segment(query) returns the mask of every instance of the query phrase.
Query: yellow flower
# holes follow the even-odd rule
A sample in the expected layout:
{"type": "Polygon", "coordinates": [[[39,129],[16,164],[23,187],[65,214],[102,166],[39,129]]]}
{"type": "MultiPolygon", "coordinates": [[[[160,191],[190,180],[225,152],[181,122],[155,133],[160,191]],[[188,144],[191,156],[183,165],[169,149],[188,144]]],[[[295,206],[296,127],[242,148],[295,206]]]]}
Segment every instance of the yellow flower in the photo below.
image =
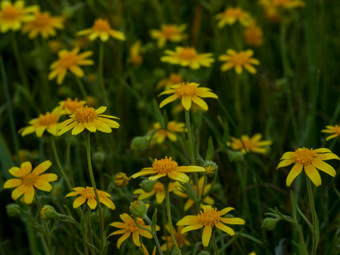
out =
{"type": "Polygon", "coordinates": [[[49,12],[37,12],[33,20],[28,22],[23,25],[22,32],[25,33],[29,33],[29,38],[34,38],[40,35],[44,38],[48,38],[50,36],[55,36],[56,34],[56,29],[62,29],[63,27],[63,18],[61,17],[56,17],[50,16],[49,12]]]}
{"type": "Polygon", "coordinates": [[[287,10],[305,6],[305,2],[304,2],[300,0],[260,0],[259,3],[264,7],[267,18],[271,20],[271,21],[278,22],[280,19],[280,9],[285,9],[287,10]]]}
{"type": "Polygon", "coordinates": [[[59,119],[61,115],[61,113],[60,108],[55,108],[52,112],[48,112],[44,114],[40,114],[38,118],[33,119],[29,122],[30,126],[28,126],[18,131],[23,136],[30,134],[34,132],[35,132],[37,137],[41,137],[45,131],[46,131],[51,134],[56,136],[58,132],[60,126],[59,119]]]}
{"type": "Polygon", "coordinates": [[[57,82],[59,85],[62,84],[63,80],[64,80],[65,76],[69,70],[73,73],[78,77],[80,77],[80,78],[84,76],[84,72],[83,71],[79,66],[89,65],[93,65],[93,61],[91,60],[85,59],[93,54],[89,51],[79,54],[78,56],[79,50],[79,48],[76,48],[71,51],[63,50],[58,53],[59,57],[58,61],[53,62],[51,66],[50,67],[51,71],[48,77],[49,81],[57,77],[57,82]]]}
{"type": "Polygon", "coordinates": [[[156,89],[158,90],[162,88],[168,89],[173,85],[184,82],[183,81],[183,79],[182,75],[174,73],[171,73],[169,77],[158,82],[156,89]]]}
{"type": "Polygon", "coordinates": [[[138,200],[142,200],[146,199],[155,195],[156,197],[156,201],[159,205],[160,204],[164,201],[165,197],[165,189],[164,185],[160,182],[156,182],[153,186],[152,190],[149,192],[147,192],[142,189],[138,189],[133,192],[133,194],[139,195],[138,198],[138,200]]]}
{"type": "Polygon", "coordinates": [[[184,40],[187,36],[182,33],[186,29],[186,25],[178,25],[180,26],[174,25],[169,25],[163,24],[165,25],[162,25],[160,30],[151,30],[151,37],[158,40],[157,43],[159,48],[163,48],[167,41],[175,42],[179,42],[184,40]]]}
{"type": "Polygon", "coordinates": [[[179,226],[187,226],[182,229],[181,234],[186,232],[203,228],[202,239],[203,246],[207,247],[210,240],[213,227],[215,227],[223,231],[232,236],[235,234],[234,230],[224,224],[240,225],[244,225],[245,221],[241,218],[227,217],[221,217],[224,215],[235,209],[231,207],[227,207],[219,211],[215,208],[208,206],[204,206],[202,211],[197,215],[192,215],[186,216],[180,220],[177,224],[179,226]]]}
{"type": "Polygon", "coordinates": [[[63,112],[65,112],[67,114],[71,114],[75,113],[75,111],[81,107],[83,107],[86,102],[87,101],[78,101],[78,100],[76,97],[75,99],[67,98],[66,100],[59,102],[59,104],[63,112]]]}
{"type": "Polygon", "coordinates": [[[225,10],[225,11],[221,13],[220,13],[215,17],[219,20],[218,27],[220,28],[224,27],[226,25],[232,25],[237,22],[240,22],[242,25],[247,26],[251,23],[252,19],[249,13],[246,12],[241,9],[242,8],[237,7],[233,8],[234,7],[230,7],[226,9],[225,10]]]}
{"type": "Polygon", "coordinates": [[[248,135],[242,135],[240,139],[232,137],[230,142],[227,142],[227,146],[231,147],[233,150],[237,150],[242,152],[244,154],[251,152],[265,154],[268,150],[268,146],[269,146],[273,143],[269,140],[260,140],[262,139],[262,135],[260,134],[256,134],[250,138],[248,135]]]}
{"type": "Polygon", "coordinates": [[[326,133],[332,134],[326,138],[327,141],[334,138],[339,137],[340,137],[340,125],[336,125],[332,126],[331,125],[327,125],[326,128],[321,131],[321,132],[326,133]]]}
{"type": "Polygon", "coordinates": [[[151,180],[156,180],[163,177],[167,177],[173,180],[179,181],[182,182],[188,182],[189,178],[187,174],[184,173],[197,172],[203,172],[206,170],[202,167],[198,166],[178,166],[178,163],[175,161],[170,157],[166,157],[162,159],[155,159],[152,165],[152,167],[143,168],[141,171],[136,173],[132,175],[132,178],[136,178],[141,176],[152,175],[152,176],[148,178],[151,180]]]}
{"type": "Polygon", "coordinates": [[[141,43],[140,41],[136,41],[130,48],[130,60],[133,65],[137,66],[142,64],[143,58],[141,55],[141,43]]]}
{"type": "Polygon", "coordinates": [[[10,188],[16,188],[11,192],[12,199],[16,200],[23,195],[23,202],[27,204],[31,204],[34,198],[35,192],[35,188],[43,191],[50,192],[52,189],[50,182],[56,181],[59,177],[55,174],[51,173],[47,174],[43,174],[51,165],[51,161],[48,160],[41,163],[32,170],[32,164],[28,161],[22,163],[20,167],[13,167],[9,169],[9,173],[16,178],[10,179],[5,182],[3,188],[7,189],[10,188]]]}
{"type": "Polygon", "coordinates": [[[214,93],[208,88],[204,87],[199,87],[199,83],[189,82],[182,82],[184,83],[177,84],[170,87],[170,89],[163,92],[159,95],[173,94],[172,95],[163,100],[160,104],[160,108],[161,108],[177,99],[180,99],[183,106],[187,111],[191,109],[192,102],[196,104],[205,111],[208,111],[208,106],[202,98],[213,98],[218,99],[218,96],[214,93]]]}
{"type": "Polygon", "coordinates": [[[286,185],[289,186],[302,171],[304,169],[305,173],[314,184],[316,186],[321,186],[321,178],[317,169],[324,172],[333,177],[337,174],[335,170],[331,165],[323,161],[334,159],[340,160],[338,156],[332,153],[329,149],[325,148],[313,149],[304,148],[299,148],[293,152],[288,152],[284,153],[280,160],[281,160],[277,168],[285,167],[294,164],[287,177],[286,181],[286,185]]]}
{"type": "Polygon", "coordinates": [[[241,74],[244,68],[251,73],[254,74],[256,73],[256,69],[252,66],[254,65],[258,65],[261,63],[256,59],[251,57],[253,56],[253,50],[249,50],[237,52],[234,50],[230,49],[226,51],[227,55],[221,55],[219,58],[220,62],[221,61],[227,62],[226,63],[222,65],[221,70],[223,71],[227,71],[231,69],[232,68],[234,68],[237,74],[241,74]]]}
{"type": "MultiPolygon", "coordinates": [[[[140,237],[141,236],[151,239],[153,235],[149,232],[145,230],[138,227],[135,222],[133,218],[126,213],[124,213],[120,215],[120,217],[123,222],[114,222],[109,225],[116,228],[120,229],[115,231],[108,236],[117,235],[123,235],[118,239],[117,243],[117,247],[120,248],[121,244],[128,238],[132,235],[132,239],[134,244],[139,247],[141,246],[140,237]]],[[[137,218],[135,219],[139,226],[151,230],[151,226],[145,224],[143,219],[141,218],[137,218]]],[[[158,226],[156,226],[156,230],[160,230],[158,226]]]]}
{"type": "Polygon", "coordinates": [[[263,33],[260,27],[259,27],[254,23],[253,23],[247,27],[244,31],[244,35],[246,40],[246,43],[250,46],[260,47],[263,43],[263,33]]]}
{"type": "MultiPolygon", "coordinates": [[[[183,228],[182,226],[178,226],[177,229],[173,229],[174,235],[179,248],[181,249],[182,248],[185,246],[189,246],[192,244],[186,239],[187,233],[181,233],[181,231],[183,228]]],[[[164,236],[162,238],[165,242],[161,247],[162,250],[165,251],[171,251],[172,248],[174,244],[172,238],[170,234],[170,229],[168,225],[166,225],[166,229],[169,234],[170,235],[164,236]]]]}
{"type": "Polygon", "coordinates": [[[177,140],[176,132],[184,132],[185,130],[185,124],[181,122],[169,121],[167,124],[167,129],[161,128],[161,124],[159,123],[158,122],[153,125],[153,129],[155,132],[153,135],[152,139],[156,141],[156,142],[160,144],[161,143],[167,138],[169,138],[171,141],[176,142],[177,140]]]}
{"type": "Polygon", "coordinates": [[[110,115],[103,114],[107,108],[102,106],[97,109],[90,107],[86,106],[82,106],[76,110],[73,114],[69,116],[69,119],[61,123],[60,131],[58,134],[59,136],[72,129],[72,135],[77,135],[82,132],[86,129],[91,132],[96,132],[97,130],[106,133],[111,133],[113,128],[119,128],[119,123],[111,119],[118,119],[120,118],[110,115]]]}
{"type": "Polygon", "coordinates": [[[160,57],[162,62],[167,62],[171,64],[179,65],[187,67],[189,67],[192,69],[199,69],[201,65],[202,66],[206,67],[210,67],[214,60],[211,53],[209,53],[199,54],[194,48],[190,47],[176,47],[175,51],[168,50],[164,51],[167,56],[160,57]]]}
{"type": "Polygon", "coordinates": [[[25,4],[24,1],[17,1],[13,4],[9,1],[5,0],[1,2],[0,15],[0,28],[2,33],[6,33],[9,30],[19,30],[22,24],[22,23],[30,21],[34,19],[34,15],[33,14],[38,11],[38,6],[30,6],[25,8],[25,4]]]}
{"type": "Polygon", "coordinates": [[[99,18],[97,19],[96,19],[92,27],[88,29],[80,31],[77,34],[81,36],[84,35],[88,35],[88,38],[92,41],[99,37],[103,42],[107,41],[110,37],[120,40],[125,40],[125,36],[122,32],[112,29],[108,21],[104,19],[100,18],[99,18]]]}

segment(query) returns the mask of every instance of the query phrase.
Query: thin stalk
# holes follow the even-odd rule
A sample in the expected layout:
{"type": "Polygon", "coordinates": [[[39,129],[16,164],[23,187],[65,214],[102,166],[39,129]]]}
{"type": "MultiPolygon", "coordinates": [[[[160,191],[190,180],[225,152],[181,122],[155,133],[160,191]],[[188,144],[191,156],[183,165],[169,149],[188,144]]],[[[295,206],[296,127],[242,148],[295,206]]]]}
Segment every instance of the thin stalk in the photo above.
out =
{"type": "MultiPolygon", "coordinates": [[[[161,248],[159,240],[157,236],[156,231],[151,231],[151,233],[154,239],[158,250],[160,255],[163,255],[163,252],[161,248]]],[[[152,226],[152,222],[150,218],[146,215],[144,218],[150,226],[152,226]]]]}
{"type": "Polygon", "coordinates": [[[169,226],[170,234],[176,250],[178,254],[179,255],[181,255],[182,254],[180,249],[177,243],[177,241],[174,234],[174,227],[172,222],[171,211],[170,204],[169,191],[168,184],[165,185],[166,197],[166,204],[168,220],[169,226]]]}
{"type": "Polygon", "coordinates": [[[13,50],[18,66],[19,71],[22,81],[23,85],[28,89],[28,81],[27,77],[22,61],[19,51],[16,38],[15,35],[15,33],[12,33],[12,46],[13,50]]]}
{"type": "Polygon", "coordinates": [[[311,255],[316,255],[320,237],[319,225],[319,221],[317,213],[315,207],[314,196],[311,181],[308,179],[306,179],[307,188],[309,204],[311,212],[312,218],[313,231],[312,232],[312,248],[311,255]]]}
{"type": "Polygon", "coordinates": [[[191,163],[193,164],[195,163],[194,146],[192,133],[190,121],[190,111],[185,111],[185,116],[186,124],[188,135],[189,144],[189,148],[191,163]]]}
{"type": "Polygon", "coordinates": [[[212,238],[214,240],[212,240],[214,252],[214,255],[218,255],[219,254],[219,250],[217,245],[216,236],[216,231],[214,231],[212,238]]]}
{"type": "Polygon", "coordinates": [[[105,85],[103,72],[104,66],[104,44],[102,43],[100,43],[99,52],[99,81],[102,91],[102,93],[105,105],[108,106],[109,106],[109,102],[107,96],[108,94],[105,85]]]}
{"type": "Polygon", "coordinates": [[[83,84],[83,83],[80,78],[77,77],[76,79],[77,83],[78,86],[84,99],[88,98],[87,97],[87,93],[83,84]]]}

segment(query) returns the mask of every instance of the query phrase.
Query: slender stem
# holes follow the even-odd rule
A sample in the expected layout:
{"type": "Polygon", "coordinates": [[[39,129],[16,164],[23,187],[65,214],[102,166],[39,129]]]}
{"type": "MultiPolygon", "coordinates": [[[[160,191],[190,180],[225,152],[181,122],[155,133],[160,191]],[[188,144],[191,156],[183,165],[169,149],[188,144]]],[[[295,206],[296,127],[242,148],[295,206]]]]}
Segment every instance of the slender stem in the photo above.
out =
{"type": "Polygon", "coordinates": [[[15,33],[12,33],[12,46],[13,50],[18,66],[19,71],[22,81],[23,85],[28,89],[28,81],[24,67],[22,61],[19,51],[16,38],[15,35],[15,33]]]}
{"type": "Polygon", "coordinates": [[[215,230],[212,237],[213,238],[212,242],[213,240],[214,255],[218,255],[219,250],[217,245],[216,236],[216,232],[215,230]]]}
{"type": "Polygon", "coordinates": [[[185,111],[185,117],[187,130],[188,134],[189,146],[190,146],[189,150],[190,154],[191,162],[193,164],[195,163],[194,148],[193,138],[192,133],[190,121],[190,111],[185,111]]]}
{"type": "MultiPolygon", "coordinates": [[[[156,231],[153,231],[152,229],[151,234],[152,234],[156,244],[158,250],[160,255],[163,255],[163,252],[161,248],[159,240],[157,236],[156,231]]],[[[146,215],[144,218],[150,226],[152,226],[152,222],[148,216],[146,215]]]]}
{"type": "Polygon", "coordinates": [[[103,72],[104,66],[104,44],[102,43],[100,43],[99,52],[99,82],[102,89],[102,93],[105,105],[108,106],[109,106],[109,104],[107,96],[107,91],[105,85],[103,72]]]}
{"type": "Polygon", "coordinates": [[[165,185],[166,197],[166,201],[167,213],[169,226],[170,234],[176,250],[178,254],[179,255],[181,255],[182,254],[180,249],[177,243],[177,241],[174,234],[174,227],[172,222],[171,211],[170,204],[169,191],[168,184],[165,185]]]}
{"type": "Polygon", "coordinates": [[[83,83],[80,78],[77,77],[76,79],[77,83],[78,86],[84,99],[88,98],[87,97],[87,93],[84,87],[83,83]]]}
{"type": "Polygon", "coordinates": [[[88,133],[87,136],[86,146],[87,156],[88,167],[91,183],[92,186],[94,190],[95,196],[99,210],[100,223],[101,233],[101,244],[103,247],[105,234],[104,231],[104,219],[102,210],[98,194],[94,176],[93,171],[92,163],[91,158],[91,148],[90,137],[90,133],[88,133]]]}
{"type": "Polygon", "coordinates": [[[312,232],[312,250],[311,255],[315,255],[317,254],[317,250],[320,237],[319,226],[319,221],[318,216],[316,211],[315,206],[313,191],[311,181],[308,179],[306,179],[307,188],[309,204],[311,212],[312,218],[313,231],[312,232]]]}
{"type": "Polygon", "coordinates": [[[71,189],[72,191],[72,186],[70,181],[61,163],[57,150],[54,137],[53,139],[52,137],[51,142],[52,150],[58,167],[67,185],[70,191],[71,189]]]}

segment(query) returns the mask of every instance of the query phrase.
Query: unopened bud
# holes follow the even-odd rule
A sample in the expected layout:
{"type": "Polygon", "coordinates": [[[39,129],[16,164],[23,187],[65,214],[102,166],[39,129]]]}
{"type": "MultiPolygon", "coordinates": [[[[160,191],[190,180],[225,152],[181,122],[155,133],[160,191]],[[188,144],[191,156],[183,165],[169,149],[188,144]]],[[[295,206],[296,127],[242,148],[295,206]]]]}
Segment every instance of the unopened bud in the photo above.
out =
{"type": "Polygon", "coordinates": [[[208,175],[213,176],[216,172],[218,170],[218,166],[217,165],[214,161],[208,160],[207,159],[204,163],[203,167],[204,167],[206,171],[205,173],[208,175]]]}
{"type": "Polygon", "coordinates": [[[262,228],[264,228],[266,230],[270,231],[274,230],[277,224],[280,220],[279,218],[275,218],[267,217],[269,218],[265,218],[262,223],[262,228]]]}
{"type": "Polygon", "coordinates": [[[118,172],[114,177],[114,182],[116,186],[121,187],[125,187],[128,183],[130,179],[126,174],[122,172],[118,172]]]}
{"type": "Polygon", "coordinates": [[[54,207],[50,205],[44,205],[40,212],[42,219],[46,220],[47,219],[55,219],[57,216],[58,215],[54,207]]]}
{"type": "Polygon", "coordinates": [[[21,209],[19,205],[12,203],[6,206],[7,215],[10,217],[16,217],[20,215],[21,211],[21,209]]]}
{"type": "Polygon", "coordinates": [[[142,150],[146,149],[148,144],[148,140],[147,137],[143,136],[139,136],[134,138],[133,139],[131,143],[131,148],[134,150],[142,150]]]}
{"type": "Polygon", "coordinates": [[[151,192],[154,186],[154,184],[157,182],[148,179],[144,179],[140,184],[140,186],[143,190],[147,192],[151,192]]]}
{"type": "Polygon", "coordinates": [[[144,218],[145,214],[146,215],[148,208],[146,204],[142,201],[141,200],[137,200],[135,201],[130,203],[130,205],[129,209],[132,215],[136,217],[144,218]]]}

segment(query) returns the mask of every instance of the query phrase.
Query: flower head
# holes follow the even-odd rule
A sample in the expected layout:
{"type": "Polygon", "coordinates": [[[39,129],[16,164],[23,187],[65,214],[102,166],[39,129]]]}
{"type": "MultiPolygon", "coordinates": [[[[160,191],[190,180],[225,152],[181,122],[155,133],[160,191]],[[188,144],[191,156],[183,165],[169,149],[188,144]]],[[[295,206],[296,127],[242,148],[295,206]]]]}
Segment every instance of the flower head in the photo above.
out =
{"type": "Polygon", "coordinates": [[[51,36],[55,36],[56,32],[56,29],[62,29],[63,27],[63,18],[61,17],[56,17],[50,16],[49,12],[36,12],[33,20],[28,22],[23,25],[22,32],[24,33],[28,33],[30,38],[32,39],[40,35],[44,38],[47,38],[51,36]]]}
{"type": "MultiPolygon", "coordinates": [[[[67,194],[66,197],[68,197],[79,196],[74,200],[73,204],[73,208],[77,208],[84,204],[87,200],[87,204],[90,209],[93,210],[97,207],[97,202],[95,194],[93,187],[89,187],[87,186],[85,187],[74,187],[72,191],[67,194]]],[[[110,200],[111,196],[109,193],[97,189],[97,191],[99,202],[103,204],[110,209],[113,210],[116,208],[114,203],[110,200]]]]}
{"type": "Polygon", "coordinates": [[[160,144],[164,142],[165,139],[168,138],[172,141],[176,143],[177,139],[176,133],[184,132],[185,130],[185,124],[181,122],[171,121],[170,120],[167,124],[167,128],[161,128],[161,124],[158,122],[153,125],[153,131],[154,133],[152,137],[153,140],[160,144]]]}
{"type": "Polygon", "coordinates": [[[56,136],[60,126],[59,119],[61,117],[61,113],[62,113],[58,107],[51,112],[48,112],[44,114],[40,114],[38,118],[33,119],[29,122],[30,126],[25,127],[19,131],[23,137],[24,136],[30,134],[35,132],[35,133],[37,137],[41,137],[44,133],[46,131],[51,134],[55,136],[56,136]]]}
{"type": "Polygon", "coordinates": [[[263,43],[263,33],[260,27],[258,26],[254,23],[253,23],[247,27],[244,31],[244,35],[246,40],[246,43],[250,46],[258,47],[262,45],[263,43]]]}
{"type": "Polygon", "coordinates": [[[305,6],[305,2],[301,0],[260,0],[259,3],[264,7],[267,18],[271,20],[272,21],[276,22],[280,20],[280,10],[289,10],[294,9],[299,7],[303,7],[305,6]]]}
{"type": "Polygon", "coordinates": [[[174,180],[182,182],[188,182],[189,178],[187,174],[184,173],[197,172],[203,172],[206,170],[202,167],[198,166],[178,166],[178,163],[175,161],[170,157],[166,157],[162,159],[155,159],[152,165],[152,167],[144,168],[139,172],[136,173],[132,175],[132,178],[136,178],[141,176],[152,175],[152,176],[148,178],[151,180],[156,180],[163,177],[167,177],[173,180],[174,180]]]}
{"type": "Polygon", "coordinates": [[[142,64],[143,58],[141,55],[142,50],[141,45],[141,41],[136,41],[130,48],[130,60],[131,62],[134,66],[138,66],[142,64]]]}
{"type": "Polygon", "coordinates": [[[269,146],[273,143],[269,140],[261,140],[263,135],[259,134],[255,134],[254,136],[250,137],[247,135],[242,135],[240,139],[232,137],[230,142],[226,142],[228,143],[226,144],[234,150],[240,151],[244,154],[251,152],[265,154],[268,150],[268,146],[269,146]]]}
{"type": "Polygon", "coordinates": [[[232,236],[235,234],[234,230],[226,225],[224,224],[239,225],[244,225],[245,221],[241,218],[225,217],[221,217],[233,210],[235,208],[227,207],[219,211],[215,208],[209,206],[205,206],[201,212],[197,215],[192,215],[186,216],[176,223],[179,226],[186,226],[182,229],[181,233],[183,233],[194,230],[203,228],[202,239],[203,246],[207,247],[209,243],[213,227],[215,227],[223,231],[232,236]]]}
{"type": "Polygon", "coordinates": [[[186,25],[178,25],[180,26],[174,25],[169,25],[163,24],[165,25],[162,25],[160,30],[151,30],[151,34],[150,32],[152,38],[157,40],[158,47],[161,48],[165,45],[167,41],[175,42],[179,42],[185,40],[186,36],[187,35],[183,34],[184,29],[185,31],[186,25]]]}
{"type": "Polygon", "coordinates": [[[138,200],[142,200],[146,199],[155,195],[156,197],[156,201],[159,205],[160,204],[164,201],[165,197],[165,189],[164,185],[160,182],[156,182],[153,186],[152,190],[149,192],[147,192],[142,189],[137,189],[132,193],[138,195],[138,200]]]}
{"type": "Polygon", "coordinates": [[[189,47],[176,47],[175,51],[168,50],[164,51],[167,56],[163,56],[161,59],[162,62],[167,62],[167,63],[189,67],[192,69],[198,69],[202,66],[206,67],[210,67],[214,60],[211,53],[207,53],[201,54],[198,53],[195,48],[189,47]]]}
{"type": "Polygon", "coordinates": [[[16,1],[13,5],[9,0],[5,0],[1,2],[0,15],[0,28],[2,33],[6,33],[9,30],[19,30],[22,24],[22,23],[30,21],[34,19],[34,15],[33,14],[38,11],[38,6],[30,6],[25,8],[25,2],[20,0],[16,1]]]}
{"type": "Polygon", "coordinates": [[[340,137],[340,125],[336,125],[332,126],[331,125],[327,125],[326,128],[321,131],[321,132],[330,134],[326,139],[327,141],[334,138],[340,137]]]}
{"type": "MultiPolygon", "coordinates": [[[[126,213],[124,213],[120,215],[120,217],[123,222],[114,222],[109,225],[116,228],[120,229],[113,232],[108,236],[117,235],[123,235],[118,239],[117,243],[117,247],[120,248],[121,244],[128,238],[132,235],[132,239],[134,244],[139,247],[141,246],[140,237],[141,236],[150,239],[152,238],[152,234],[149,232],[145,230],[138,227],[132,217],[126,213]]],[[[145,224],[143,219],[141,218],[137,218],[135,219],[139,226],[151,230],[151,226],[145,224]]],[[[158,226],[156,226],[156,230],[160,230],[158,226]]]]}
{"type": "Polygon", "coordinates": [[[7,180],[4,184],[5,189],[11,188],[15,188],[12,192],[12,199],[16,200],[23,195],[23,202],[27,204],[31,204],[34,198],[35,192],[35,188],[43,191],[50,192],[52,189],[50,182],[56,181],[59,177],[55,174],[51,173],[43,174],[51,165],[51,161],[48,160],[41,163],[32,170],[32,166],[31,162],[27,161],[22,163],[20,167],[13,167],[9,169],[9,173],[16,178],[7,180]]]}
{"type": "Polygon", "coordinates": [[[57,77],[57,83],[60,85],[63,81],[68,71],[70,71],[78,77],[80,77],[80,78],[84,76],[84,72],[83,71],[79,66],[93,65],[93,61],[92,60],[88,60],[87,57],[91,56],[92,52],[89,51],[79,54],[79,48],[76,48],[71,51],[63,50],[59,52],[59,59],[51,64],[50,69],[52,70],[49,75],[47,79],[51,80],[57,77]]]}
{"type": "Polygon", "coordinates": [[[84,35],[88,36],[88,38],[92,41],[99,37],[103,42],[107,41],[110,37],[120,40],[125,40],[125,36],[122,32],[112,29],[108,21],[104,19],[100,18],[99,18],[97,19],[96,19],[92,27],[88,29],[80,31],[77,34],[81,36],[84,35]]]}
{"type": "Polygon", "coordinates": [[[71,114],[75,113],[75,111],[81,107],[83,107],[86,102],[87,101],[78,101],[78,100],[76,97],[75,99],[67,98],[66,100],[59,102],[59,104],[61,108],[62,111],[67,114],[71,114]]]}
{"type": "Polygon", "coordinates": [[[238,7],[232,8],[234,7],[228,7],[230,8],[225,9],[225,11],[221,13],[220,13],[215,17],[219,20],[218,27],[220,28],[224,27],[226,25],[232,25],[237,22],[240,22],[242,25],[247,26],[251,23],[252,19],[249,13],[245,11],[238,7]]]}
{"type": "Polygon", "coordinates": [[[157,86],[156,87],[157,90],[163,88],[168,89],[173,85],[184,82],[183,81],[183,79],[182,75],[175,73],[171,73],[168,77],[158,82],[157,86]]]}
{"type": "Polygon", "coordinates": [[[311,149],[303,147],[304,148],[299,148],[293,152],[288,152],[284,153],[280,160],[281,160],[277,168],[285,167],[294,164],[287,177],[286,181],[286,185],[290,186],[297,176],[304,170],[309,179],[313,182],[315,186],[321,186],[321,178],[317,169],[324,172],[333,177],[337,174],[335,170],[331,165],[323,161],[334,159],[340,160],[340,158],[329,150],[328,148],[311,149]]]}
{"type": "Polygon", "coordinates": [[[219,97],[208,88],[204,87],[199,87],[199,83],[189,82],[182,82],[184,83],[177,84],[172,86],[167,90],[159,94],[161,95],[173,94],[172,95],[163,100],[160,104],[160,108],[161,108],[177,99],[181,99],[181,102],[186,111],[191,110],[192,102],[198,105],[202,109],[207,112],[208,106],[202,98],[213,98],[217,99],[219,97]]]}
{"type": "Polygon", "coordinates": [[[224,62],[226,63],[222,65],[221,70],[223,71],[227,71],[231,69],[231,68],[235,68],[235,70],[237,74],[241,74],[244,68],[249,72],[255,75],[256,71],[256,70],[253,65],[258,65],[261,63],[256,59],[251,57],[253,56],[253,50],[249,50],[237,52],[231,49],[230,49],[226,51],[227,55],[220,55],[219,60],[224,62]]]}
{"type": "Polygon", "coordinates": [[[114,177],[114,182],[116,186],[121,187],[126,187],[124,186],[128,185],[130,178],[123,172],[118,172],[114,177]]]}
{"type": "Polygon", "coordinates": [[[106,133],[111,133],[113,128],[119,128],[119,123],[111,119],[118,119],[120,118],[110,115],[102,114],[106,111],[106,107],[102,106],[97,109],[87,106],[83,106],[76,109],[74,113],[69,116],[69,119],[61,123],[60,131],[58,134],[59,136],[72,129],[72,135],[77,135],[82,132],[86,129],[91,132],[96,132],[97,130],[106,133]]]}
{"type": "MultiPolygon", "coordinates": [[[[191,244],[187,239],[187,233],[181,233],[181,232],[183,228],[182,226],[178,226],[177,229],[173,229],[174,234],[177,244],[180,249],[184,247],[185,246],[190,246],[191,244]]],[[[166,225],[166,229],[169,234],[170,235],[162,236],[162,238],[165,242],[161,247],[162,250],[165,251],[170,251],[174,245],[171,235],[170,229],[168,225],[166,225]]]]}

